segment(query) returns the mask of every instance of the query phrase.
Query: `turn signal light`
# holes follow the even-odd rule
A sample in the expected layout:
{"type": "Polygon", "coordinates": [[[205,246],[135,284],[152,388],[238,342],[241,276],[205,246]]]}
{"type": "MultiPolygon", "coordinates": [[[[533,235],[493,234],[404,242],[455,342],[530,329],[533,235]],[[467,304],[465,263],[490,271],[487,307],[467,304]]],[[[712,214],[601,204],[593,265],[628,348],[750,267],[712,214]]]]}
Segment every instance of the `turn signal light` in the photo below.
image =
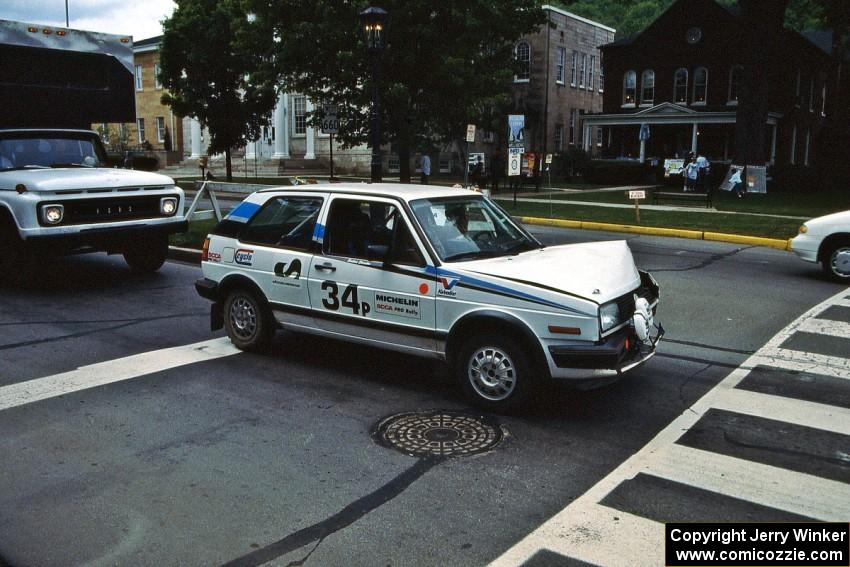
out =
{"type": "Polygon", "coordinates": [[[209,253],[210,239],[206,238],[203,244],[201,255],[201,261],[208,261],[209,257],[209,253]]]}
{"type": "Polygon", "coordinates": [[[568,327],[554,326],[550,325],[548,328],[549,332],[554,334],[558,334],[581,335],[581,329],[574,327],[568,327]]]}
{"type": "Polygon", "coordinates": [[[801,225],[799,229],[799,233],[802,234],[806,233],[808,231],[808,227],[805,225],[801,225]]]}

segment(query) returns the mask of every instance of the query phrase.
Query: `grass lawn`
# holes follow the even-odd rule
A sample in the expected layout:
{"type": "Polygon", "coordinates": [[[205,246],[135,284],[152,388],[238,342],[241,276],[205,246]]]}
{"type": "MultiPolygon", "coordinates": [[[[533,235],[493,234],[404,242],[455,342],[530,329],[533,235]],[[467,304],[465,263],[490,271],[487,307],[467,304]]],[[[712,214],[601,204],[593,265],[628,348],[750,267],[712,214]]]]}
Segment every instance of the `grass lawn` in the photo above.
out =
{"type": "Polygon", "coordinates": [[[184,233],[174,234],[170,236],[170,244],[174,246],[200,249],[207,235],[217,224],[217,220],[202,220],[189,222],[189,230],[184,233]]]}
{"type": "MultiPolygon", "coordinates": [[[[801,223],[796,220],[761,216],[735,215],[689,212],[641,210],[641,226],[687,229],[784,239],[795,236],[801,223]]],[[[550,214],[550,206],[545,203],[518,203],[515,208],[510,202],[500,202],[507,212],[515,216],[541,217],[635,225],[635,214],[633,209],[619,209],[577,205],[553,205],[550,214]]]]}

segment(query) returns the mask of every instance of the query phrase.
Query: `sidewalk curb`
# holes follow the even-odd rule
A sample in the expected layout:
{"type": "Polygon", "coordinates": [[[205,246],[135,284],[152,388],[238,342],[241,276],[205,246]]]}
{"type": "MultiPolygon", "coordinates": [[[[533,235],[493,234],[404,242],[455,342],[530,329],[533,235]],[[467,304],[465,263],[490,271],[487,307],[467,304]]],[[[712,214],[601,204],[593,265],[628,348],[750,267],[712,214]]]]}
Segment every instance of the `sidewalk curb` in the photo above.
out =
{"type": "Polygon", "coordinates": [[[591,230],[597,230],[692,239],[732,243],[766,247],[782,250],[790,250],[790,239],[777,239],[704,231],[637,226],[595,222],[531,217],[516,217],[521,223],[534,225],[591,230]]]}
{"type": "Polygon", "coordinates": [[[183,247],[169,246],[168,259],[201,265],[201,251],[198,249],[185,248],[183,247]]]}

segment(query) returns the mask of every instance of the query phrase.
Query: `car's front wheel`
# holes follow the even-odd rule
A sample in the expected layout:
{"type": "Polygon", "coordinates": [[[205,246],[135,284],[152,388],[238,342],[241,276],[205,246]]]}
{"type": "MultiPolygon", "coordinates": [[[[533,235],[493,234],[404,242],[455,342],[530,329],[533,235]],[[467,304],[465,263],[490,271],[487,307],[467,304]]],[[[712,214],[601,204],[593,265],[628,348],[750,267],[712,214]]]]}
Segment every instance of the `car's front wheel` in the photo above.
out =
{"type": "Polygon", "coordinates": [[[539,369],[523,348],[522,342],[507,336],[478,334],[468,339],[460,349],[455,360],[455,370],[456,376],[466,396],[475,404],[489,411],[508,413],[526,408],[540,389],[544,381],[539,369]]]}
{"type": "Polygon", "coordinates": [[[825,273],[834,280],[844,283],[850,282],[850,239],[843,239],[829,243],[828,247],[823,255],[822,266],[825,273]]]}
{"type": "Polygon", "coordinates": [[[241,350],[252,352],[261,352],[267,350],[271,344],[275,330],[274,319],[265,303],[261,301],[256,293],[247,289],[236,289],[227,296],[224,305],[224,320],[225,328],[230,339],[235,346],[241,350]]]}
{"type": "Polygon", "coordinates": [[[156,271],[164,264],[168,254],[168,239],[167,235],[157,235],[157,236],[144,239],[140,242],[131,246],[123,252],[124,259],[131,268],[136,271],[148,273],[156,271]]]}

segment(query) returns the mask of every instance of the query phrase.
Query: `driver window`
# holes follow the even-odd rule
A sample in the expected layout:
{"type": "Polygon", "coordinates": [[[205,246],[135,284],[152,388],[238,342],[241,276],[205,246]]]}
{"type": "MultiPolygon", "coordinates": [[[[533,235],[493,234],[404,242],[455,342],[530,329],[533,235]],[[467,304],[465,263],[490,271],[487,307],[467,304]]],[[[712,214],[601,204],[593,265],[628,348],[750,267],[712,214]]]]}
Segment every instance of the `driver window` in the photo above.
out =
{"type": "Polygon", "coordinates": [[[391,221],[395,228],[393,236],[392,249],[392,262],[396,264],[415,266],[423,266],[426,264],[411,232],[407,222],[397,213],[391,221]]]}

